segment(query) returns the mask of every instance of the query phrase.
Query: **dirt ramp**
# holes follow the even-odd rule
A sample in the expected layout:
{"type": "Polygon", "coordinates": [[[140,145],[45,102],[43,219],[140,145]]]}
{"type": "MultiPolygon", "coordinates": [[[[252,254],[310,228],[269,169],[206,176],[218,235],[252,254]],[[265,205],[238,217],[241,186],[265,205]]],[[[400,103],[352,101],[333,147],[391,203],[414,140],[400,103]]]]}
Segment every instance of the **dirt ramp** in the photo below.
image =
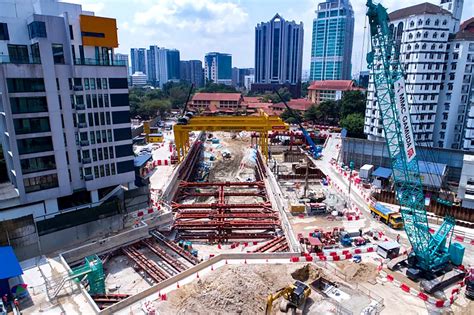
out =
{"type": "Polygon", "coordinates": [[[303,281],[301,282],[313,281],[323,276],[323,273],[321,269],[312,264],[308,264],[303,267],[298,269],[290,274],[295,280],[303,281]]]}

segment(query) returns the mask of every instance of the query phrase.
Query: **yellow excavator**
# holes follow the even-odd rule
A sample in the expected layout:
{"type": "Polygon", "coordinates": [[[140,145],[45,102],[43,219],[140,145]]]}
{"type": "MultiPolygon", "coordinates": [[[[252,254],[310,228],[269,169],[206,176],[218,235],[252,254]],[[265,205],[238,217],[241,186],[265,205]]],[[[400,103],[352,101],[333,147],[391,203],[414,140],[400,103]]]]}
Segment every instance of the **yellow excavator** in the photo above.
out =
{"type": "Polygon", "coordinates": [[[310,287],[304,283],[300,281],[295,281],[295,283],[281,289],[272,294],[267,297],[267,302],[265,315],[270,315],[272,311],[274,301],[281,297],[285,298],[280,302],[280,311],[286,313],[290,310],[294,313],[296,312],[296,308],[304,304],[304,303],[311,293],[310,287]]]}

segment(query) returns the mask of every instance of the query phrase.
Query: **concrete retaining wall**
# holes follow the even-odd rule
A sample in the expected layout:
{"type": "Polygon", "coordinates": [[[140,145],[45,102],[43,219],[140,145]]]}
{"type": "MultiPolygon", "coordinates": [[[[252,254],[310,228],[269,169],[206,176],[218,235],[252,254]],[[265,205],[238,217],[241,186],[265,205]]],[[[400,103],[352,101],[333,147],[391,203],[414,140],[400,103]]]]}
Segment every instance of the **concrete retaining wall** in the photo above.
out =
{"type": "Polygon", "coordinates": [[[244,259],[250,260],[255,259],[288,259],[300,253],[288,253],[235,253],[221,254],[188,269],[173,277],[167,279],[139,293],[121,301],[101,311],[100,314],[105,315],[112,314],[133,304],[153,294],[157,294],[161,290],[190,276],[223,260],[244,259]]]}
{"type": "Polygon", "coordinates": [[[129,230],[119,234],[97,241],[90,243],[68,251],[61,253],[62,257],[65,259],[68,264],[73,264],[80,261],[86,257],[93,254],[97,254],[99,255],[110,251],[114,249],[134,243],[144,238],[149,237],[149,228],[147,224],[141,222],[141,226],[136,228],[132,228],[129,230]]]}
{"type": "Polygon", "coordinates": [[[87,240],[102,236],[112,232],[116,232],[123,229],[123,216],[120,214],[84,224],[40,236],[40,241],[41,249],[43,254],[53,252],[73,245],[82,243],[87,240]]]}

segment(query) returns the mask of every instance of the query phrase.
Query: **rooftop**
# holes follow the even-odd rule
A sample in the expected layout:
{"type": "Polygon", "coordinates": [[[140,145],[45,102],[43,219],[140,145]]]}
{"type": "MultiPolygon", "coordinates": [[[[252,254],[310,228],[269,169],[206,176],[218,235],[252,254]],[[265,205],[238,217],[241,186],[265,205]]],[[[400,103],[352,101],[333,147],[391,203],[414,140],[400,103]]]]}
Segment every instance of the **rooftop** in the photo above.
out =
{"type": "Polygon", "coordinates": [[[242,97],[243,96],[239,93],[197,93],[193,96],[192,100],[195,101],[199,100],[200,101],[239,101],[242,97]]]}
{"type": "Polygon", "coordinates": [[[398,10],[394,11],[389,14],[389,17],[391,21],[397,20],[408,17],[413,15],[430,14],[436,14],[451,15],[451,12],[444,9],[437,5],[430,3],[426,2],[420,4],[408,7],[398,10]]]}
{"type": "Polygon", "coordinates": [[[474,41],[474,17],[471,18],[465,21],[460,25],[460,29],[458,33],[455,34],[455,38],[459,40],[470,40],[474,41]]]}
{"type": "Polygon", "coordinates": [[[355,88],[354,83],[352,80],[327,80],[325,81],[316,81],[312,82],[310,86],[309,85],[308,90],[341,90],[345,91],[347,90],[351,90],[355,88]]]}
{"type": "MultiPolygon", "coordinates": [[[[289,107],[295,110],[301,111],[305,111],[310,108],[313,104],[310,100],[303,98],[299,98],[301,99],[292,99],[289,101],[287,103],[289,107]]],[[[272,105],[273,109],[280,109],[282,110],[287,107],[282,103],[276,103],[272,105]]]]}

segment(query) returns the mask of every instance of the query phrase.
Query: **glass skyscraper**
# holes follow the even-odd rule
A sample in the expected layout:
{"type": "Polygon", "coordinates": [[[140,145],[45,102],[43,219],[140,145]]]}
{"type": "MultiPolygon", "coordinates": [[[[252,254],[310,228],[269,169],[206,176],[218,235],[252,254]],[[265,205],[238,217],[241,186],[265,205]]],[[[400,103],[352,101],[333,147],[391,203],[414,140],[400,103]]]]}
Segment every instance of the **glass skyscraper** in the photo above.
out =
{"type": "Polygon", "coordinates": [[[354,30],[354,13],[349,0],[328,0],[319,4],[316,13],[317,15],[313,22],[312,46],[311,55],[310,80],[347,80],[351,79],[351,60],[354,30]]]}
{"type": "Polygon", "coordinates": [[[220,53],[216,52],[211,52],[205,55],[205,78],[207,82],[214,82],[214,83],[230,85],[232,84],[232,56],[229,54],[220,53]]]}

